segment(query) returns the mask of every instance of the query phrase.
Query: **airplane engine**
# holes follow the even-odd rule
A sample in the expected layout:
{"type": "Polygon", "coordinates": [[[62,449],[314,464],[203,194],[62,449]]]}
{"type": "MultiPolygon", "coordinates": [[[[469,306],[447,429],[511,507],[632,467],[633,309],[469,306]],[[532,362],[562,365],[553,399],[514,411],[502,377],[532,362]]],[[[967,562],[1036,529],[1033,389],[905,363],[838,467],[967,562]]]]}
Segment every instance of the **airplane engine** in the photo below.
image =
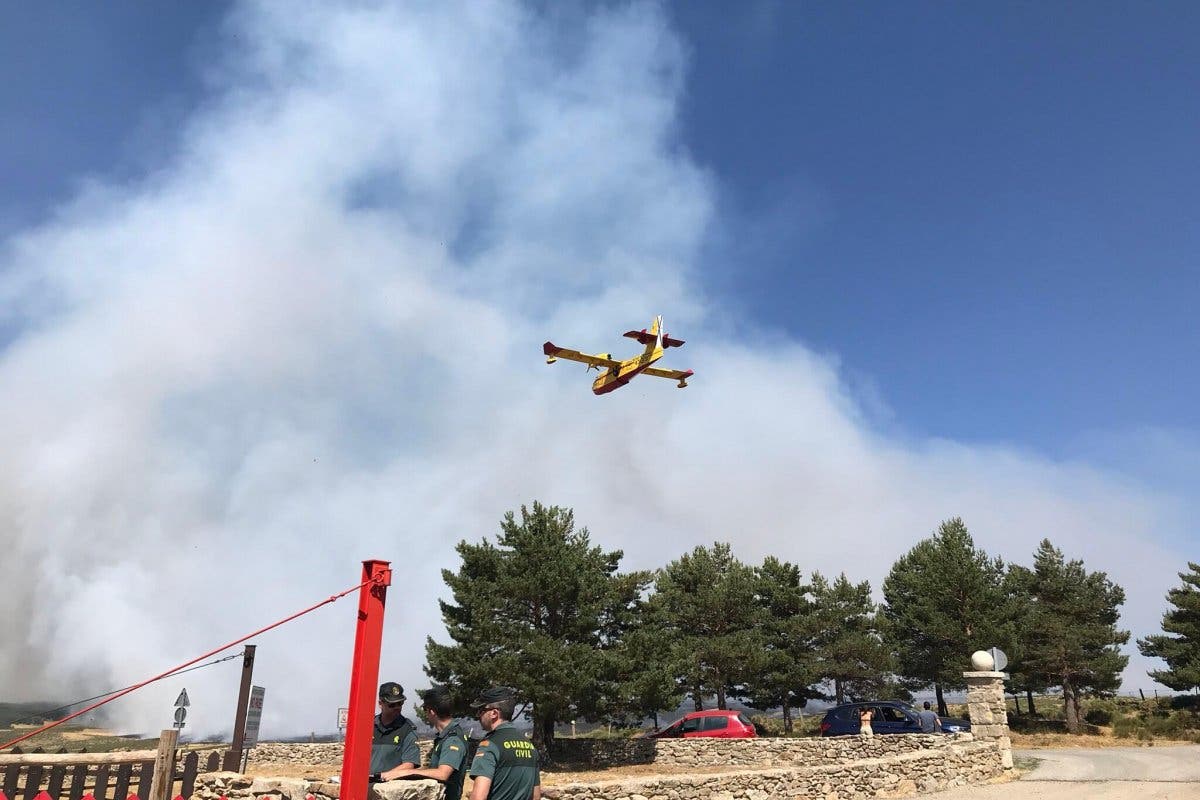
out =
{"type": "MultiPolygon", "coordinates": [[[[611,353],[601,353],[596,356],[604,359],[611,359],[611,353]]],[[[593,369],[600,371],[600,367],[595,365],[588,365],[585,371],[589,371],[593,369]]]]}

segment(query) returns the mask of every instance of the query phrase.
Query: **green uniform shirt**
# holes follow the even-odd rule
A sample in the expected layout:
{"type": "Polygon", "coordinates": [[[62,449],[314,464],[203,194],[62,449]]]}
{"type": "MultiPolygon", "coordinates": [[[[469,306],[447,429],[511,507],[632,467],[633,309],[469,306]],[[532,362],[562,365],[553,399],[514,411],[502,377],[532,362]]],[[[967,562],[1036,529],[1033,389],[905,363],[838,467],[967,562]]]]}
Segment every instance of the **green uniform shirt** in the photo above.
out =
{"type": "Polygon", "coordinates": [[[410,762],[416,767],[421,761],[415,729],[412,723],[401,714],[389,727],[384,725],[380,715],[376,715],[374,722],[374,732],[370,763],[368,772],[372,774],[387,771],[405,762],[410,762]]]}
{"type": "Polygon", "coordinates": [[[429,767],[434,768],[445,765],[449,766],[454,770],[445,783],[445,800],[460,800],[464,781],[464,761],[467,751],[466,736],[457,722],[453,722],[436,734],[430,756],[429,767]]]}
{"type": "Polygon", "coordinates": [[[491,731],[478,747],[470,772],[472,778],[483,777],[490,778],[492,782],[487,796],[488,800],[530,800],[534,787],[540,785],[539,761],[537,751],[531,741],[515,728],[511,722],[504,722],[491,731]]]}

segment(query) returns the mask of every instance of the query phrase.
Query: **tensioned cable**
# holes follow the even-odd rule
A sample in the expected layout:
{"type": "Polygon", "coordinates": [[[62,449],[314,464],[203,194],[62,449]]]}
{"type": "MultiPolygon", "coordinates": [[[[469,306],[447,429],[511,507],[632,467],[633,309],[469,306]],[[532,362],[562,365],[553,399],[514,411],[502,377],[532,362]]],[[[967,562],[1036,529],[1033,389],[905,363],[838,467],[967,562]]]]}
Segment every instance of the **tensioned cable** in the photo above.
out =
{"type": "Polygon", "coordinates": [[[201,660],[209,657],[315,610],[365,586],[382,582],[383,576],[376,576],[307,608],[269,625],[212,650],[151,678],[122,690],[99,702],[57,720],[48,723],[28,733],[0,745],[0,750],[4,750],[36,735],[84,714],[158,680],[175,674],[201,660]]]}
{"type": "MultiPolygon", "coordinates": [[[[132,687],[124,687],[120,689],[114,689],[88,698],[84,698],[46,711],[29,715],[11,721],[8,725],[18,724],[31,720],[44,719],[49,716],[73,707],[77,705],[108,696],[132,687]]],[[[224,657],[207,663],[180,670],[164,675],[159,679],[165,679],[169,677],[175,677],[193,671],[212,666],[243,656],[244,652],[224,657]]]]}

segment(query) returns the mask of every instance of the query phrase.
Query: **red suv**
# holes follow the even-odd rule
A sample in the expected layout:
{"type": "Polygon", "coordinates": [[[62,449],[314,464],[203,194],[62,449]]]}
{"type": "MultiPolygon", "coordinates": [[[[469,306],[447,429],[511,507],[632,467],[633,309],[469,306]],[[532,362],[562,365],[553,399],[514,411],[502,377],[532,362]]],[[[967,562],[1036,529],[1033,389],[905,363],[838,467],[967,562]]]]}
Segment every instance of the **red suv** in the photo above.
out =
{"type": "Polygon", "coordinates": [[[686,738],[707,737],[730,738],[752,738],[758,736],[754,725],[742,712],[726,710],[706,710],[691,712],[660,731],[647,734],[648,738],[686,738]]]}

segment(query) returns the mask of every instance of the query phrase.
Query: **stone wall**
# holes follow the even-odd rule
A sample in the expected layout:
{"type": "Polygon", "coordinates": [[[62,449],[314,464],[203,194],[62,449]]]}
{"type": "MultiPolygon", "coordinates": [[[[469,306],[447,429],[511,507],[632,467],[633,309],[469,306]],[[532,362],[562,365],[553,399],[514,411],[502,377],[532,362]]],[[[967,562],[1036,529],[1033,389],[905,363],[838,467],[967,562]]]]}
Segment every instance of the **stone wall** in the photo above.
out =
{"type": "MultiPolygon", "coordinates": [[[[259,766],[275,764],[342,764],[344,746],[341,742],[327,743],[290,743],[272,742],[259,744],[249,751],[248,764],[259,766]]],[[[432,746],[432,740],[418,740],[424,764],[432,746]]]]}
{"type": "MultiPolygon", "coordinates": [[[[679,800],[768,800],[781,797],[817,800],[854,800],[876,796],[901,797],[984,781],[1004,773],[997,743],[955,739],[946,746],[836,764],[660,777],[567,784],[546,789],[543,794],[550,800],[645,800],[649,798],[671,798],[679,800]]],[[[878,739],[909,739],[905,737],[874,737],[878,739]]]]}
{"type": "MultiPolygon", "coordinates": [[[[764,769],[730,767],[729,771],[630,778],[546,786],[543,793],[547,800],[643,800],[659,798],[678,800],[770,800],[781,796],[801,800],[858,800],[876,796],[901,797],[984,781],[1005,773],[997,741],[975,741],[969,736],[907,736],[841,737],[819,740],[779,740],[775,742],[811,742],[807,747],[784,750],[758,747],[762,756],[772,752],[783,753],[793,761],[764,769]]],[[[251,778],[239,774],[218,772],[199,775],[192,800],[338,800],[338,784],[279,778],[251,778]]],[[[370,800],[442,800],[442,785],[434,781],[418,780],[372,784],[370,800]]],[[[656,743],[675,746],[673,755],[696,755],[698,749],[688,753],[680,746],[691,740],[656,743]]],[[[710,739],[702,744],[735,742],[710,739]]]]}
{"type": "MultiPolygon", "coordinates": [[[[277,778],[252,778],[233,772],[203,773],[198,776],[192,800],[304,800],[338,800],[340,787],[337,783],[312,782],[301,779],[277,778]]],[[[405,780],[372,784],[368,800],[443,800],[443,784],[432,780],[405,780]]]]}
{"type": "Polygon", "coordinates": [[[284,764],[341,764],[344,750],[344,743],[290,743],[268,742],[261,743],[249,750],[247,763],[251,765],[284,764]]]}
{"type": "Polygon", "coordinates": [[[753,767],[810,766],[816,764],[837,764],[864,759],[876,759],[925,750],[941,751],[952,745],[972,740],[972,734],[929,735],[908,734],[899,735],[787,738],[766,737],[747,739],[694,738],[688,739],[560,739],[555,741],[555,757],[565,762],[600,767],[651,763],[692,766],[748,766],[753,767]]]}

